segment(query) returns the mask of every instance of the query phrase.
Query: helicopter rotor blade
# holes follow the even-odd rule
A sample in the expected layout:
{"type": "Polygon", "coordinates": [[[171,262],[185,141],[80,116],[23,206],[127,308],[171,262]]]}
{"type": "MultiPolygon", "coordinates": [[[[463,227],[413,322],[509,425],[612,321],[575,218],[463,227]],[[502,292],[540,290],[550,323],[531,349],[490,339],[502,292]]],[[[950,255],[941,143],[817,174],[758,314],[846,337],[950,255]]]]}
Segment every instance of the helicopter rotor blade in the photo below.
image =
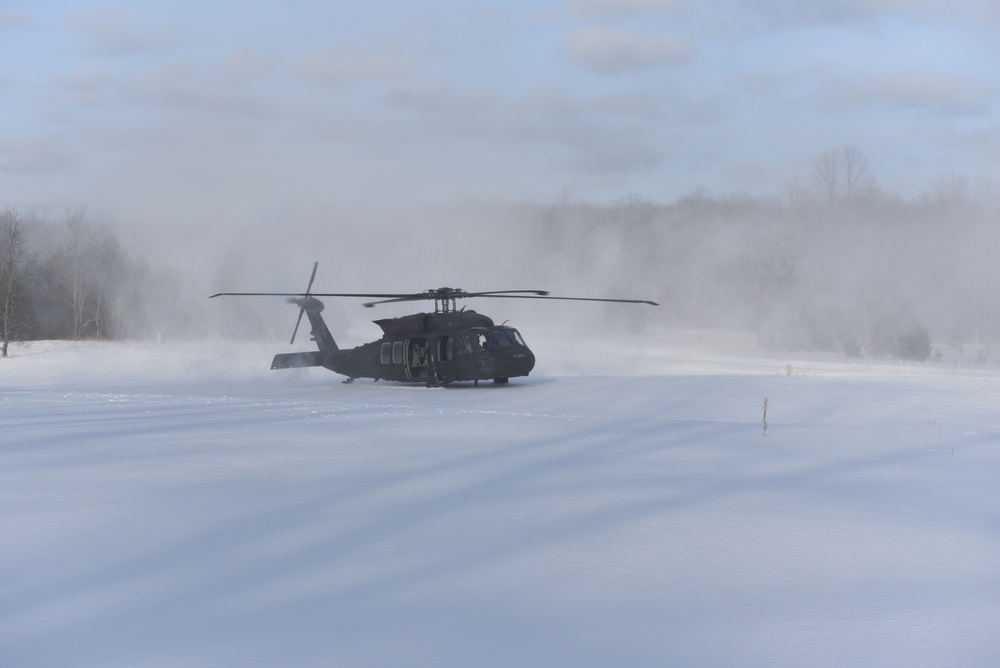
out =
{"type": "Polygon", "coordinates": [[[300,307],[298,316],[295,327],[294,327],[292,336],[289,344],[294,344],[294,343],[301,320],[304,313],[304,307],[300,307]]]}
{"type": "Polygon", "coordinates": [[[451,300],[478,297],[489,298],[536,299],[642,304],[660,306],[657,302],[651,300],[554,296],[543,290],[514,290],[471,292],[450,288],[439,288],[417,293],[287,293],[263,292],[217,293],[210,297],[232,296],[336,297],[377,299],[362,305],[369,308],[380,304],[427,300],[451,300]]]}
{"type": "Polygon", "coordinates": [[[306,293],[298,292],[294,293],[282,292],[224,292],[211,295],[210,298],[222,296],[270,296],[293,297],[342,297],[365,298],[400,298],[409,297],[413,299],[420,299],[427,298],[421,293],[417,295],[402,294],[362,293],[306,293]]]}
{"type": "Polygon", "coordinates": [[[505,290],[501,291],[486,291],[469,293],[465,293],[463,297],[496,296],[510,296],[516,298],[520,295],[524,295],[545,296],[549,295],[549,291],[543,290],[505,290]]]}
{"type": "Polygon", "coordinates": [[[548,291],[540,290],[510,290],[469,293],[462,289],[446,288],[440,288],[407,295],[387,295],[379,301],[364,303],[363,306],[370,308],[379,304],[425,300],[443,301],[485,296],[501,297],[505,296],[514,298],[527,295],[538,296],[549,295],[548,291]]]}
{"type": "Polygon", "coordinates": [[[499,295],[479,293],[471,296],[490,298],[490,297],[530,299],[562,300],[569,301],[580,301],[595,302],[618,303],[645,304],[659,307],[659,303],[649,300],[627,299],[605,298],[568,297],[544,295],[522,295],[518,296],[508,295],[499,295]]]}
{"type": "Polygon", "coordinates": [[[409,295],[407,296],[395,297],[372,302],[368,302],[361,304],[367,308],[371,308],[377,305],[382,304],[403,302],[424,300],[429,298],[423,295],[409,295]]]}
{"type": "Polygon", "coordinates": [[[318,261],[314,261],[314,265],[309,282],[308,283],[306,291],[306,295],[309,295],[312,286],[315,279],[318,267],[318,261]]]}

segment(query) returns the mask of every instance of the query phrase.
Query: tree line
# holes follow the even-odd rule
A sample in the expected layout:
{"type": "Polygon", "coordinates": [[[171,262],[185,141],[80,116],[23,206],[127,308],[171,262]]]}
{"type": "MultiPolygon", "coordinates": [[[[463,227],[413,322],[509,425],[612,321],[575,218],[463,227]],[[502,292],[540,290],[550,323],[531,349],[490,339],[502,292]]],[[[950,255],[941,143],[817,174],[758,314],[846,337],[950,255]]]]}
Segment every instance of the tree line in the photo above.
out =
{"type": "MultiPolygon", "coordinates": [[[[700,187],[668,204],[634,196],[597,204],[568,196],[551,203],[482,204],[482,210],[453,210],[449,220],[426,223],[410,220],[435,240],[467,238],[478,225],[489,231],[490,247],[456,244],[433,248],[442,269],[477,276],[488,256],[494,280],[536,281],[540,285],[568,285],[581,294],[653,298],[663,305],[655,311],[621,309],[605,320],[632,330],[647,326],[727,329],[751,334],[762,348],[836,351],[851,356],[890,356],[922,360],[942,355],[941,342],[951,349],[970,346],[988,359],[990,345],[1000,339],[1000,198],[986,186],[950,173],[931,180],[916,195],[905,199],[882,188],[862,151],[848,145],[819,155],[809,173],[788,180],[781,194],[760,196],[739,193],[716,195],[700,187]]],[[[4,356],[11,341],[38,339],[121,339],[161,334],[264,335],[276,325],[246,301],[210,305],[196,290],[180,288],[191,272],[211,272],[214,268],[157,269],[127,253],[112,229],[94,222],[84,208],[66,209],[56,221],[43,220],[9,207],[0,211],[0,349],[4,356]]],[[[315,248],[337,248],[344,230],[333,227],[304,234],[315,248]]],[[[380,245],[384,266],[409,266],[410,251],[380,245]]],[[[336,270],[371,277],[374,269],[360,257],[340,260],[336,270]]],[[[245,247],[240,257],[253,268],[256,258],[274,255],[272,248],[245,247]]],[[[225,286],[227,255],[209,284],[215,289],[225,286]]],[[[240,240],[255,244],[253,234],[242,234],[240,240]]]]}
{"type": "Polygon", "coordinates": [[[89,218],[85,208],[67,209],[56,224],[25,214],[15,207],[7,206],[0,213],[0,356],[7,357],[10,342],[21,340],[52,339],[122,339],[132,335],[129,316],[139,301],[138,287],[146,270],[125,252],[116,235],[109,227],[95,224],[89,218]]]}

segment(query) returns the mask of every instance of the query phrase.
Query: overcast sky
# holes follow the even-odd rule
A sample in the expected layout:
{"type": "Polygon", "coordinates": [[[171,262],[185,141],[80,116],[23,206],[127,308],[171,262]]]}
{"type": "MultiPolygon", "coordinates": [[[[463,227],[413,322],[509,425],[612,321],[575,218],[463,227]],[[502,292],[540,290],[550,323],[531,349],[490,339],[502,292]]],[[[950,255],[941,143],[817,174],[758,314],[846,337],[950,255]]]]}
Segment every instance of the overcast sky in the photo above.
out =
{"type": "Polygon", "coordinates": [[[104,3],[0,0],[0,205],[59,208],[81,204],[127,217],[279,215],[285,207],[320,210],[350,202],[508,198],[550,201],[567,195],[599,202],[631,194],[667,202],[701,185],[713,193],[780,194],[789,177],[807,178],[818,153],[848,144],[861,148],[882,185],[905,195],[914,193],[932,177],[951,172],[994,181],[1000,174],[1000,7],[994,0],[578,0],[485,2],[167,1],[104,3]]]}

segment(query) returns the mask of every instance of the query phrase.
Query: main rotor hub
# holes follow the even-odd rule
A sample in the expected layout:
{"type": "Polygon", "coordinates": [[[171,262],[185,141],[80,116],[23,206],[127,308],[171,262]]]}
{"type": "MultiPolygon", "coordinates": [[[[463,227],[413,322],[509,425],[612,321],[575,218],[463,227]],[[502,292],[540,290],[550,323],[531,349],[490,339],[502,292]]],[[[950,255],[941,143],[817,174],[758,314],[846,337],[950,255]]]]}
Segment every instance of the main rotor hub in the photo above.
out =
{"type": "Polygon", "coordinates": [[[457,299],[465,298],[469,294],[464,290],[445,287],[427,290],[423,293],[427,299],[433,299],[435,307],[435,313],[441,312],[445,313],[457,311],[457,299]]]}

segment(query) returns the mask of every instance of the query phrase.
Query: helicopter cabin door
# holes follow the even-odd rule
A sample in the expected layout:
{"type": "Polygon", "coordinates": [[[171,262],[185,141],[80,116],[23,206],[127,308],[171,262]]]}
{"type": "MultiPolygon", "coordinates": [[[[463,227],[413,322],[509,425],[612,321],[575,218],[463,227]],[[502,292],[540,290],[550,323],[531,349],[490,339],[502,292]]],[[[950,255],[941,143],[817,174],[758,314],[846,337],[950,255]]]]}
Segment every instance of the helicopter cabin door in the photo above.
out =
{"type": "Polygon", "coordinates": [[[408,378],[413,379],[423,379],[430,376],[430,366],[432,361],[430,358],[430,350],[426,339],[422,337],[415,337],[406,340],[404,350],[404,365],[408,378]]]}
{"type": "Polygon", "coordinates": [[[445,363],[450,362],[452,357],[452,348],[451,337],[448,335],[442,335],[438,343],[438,350],[437,361],[445,363]]]}

